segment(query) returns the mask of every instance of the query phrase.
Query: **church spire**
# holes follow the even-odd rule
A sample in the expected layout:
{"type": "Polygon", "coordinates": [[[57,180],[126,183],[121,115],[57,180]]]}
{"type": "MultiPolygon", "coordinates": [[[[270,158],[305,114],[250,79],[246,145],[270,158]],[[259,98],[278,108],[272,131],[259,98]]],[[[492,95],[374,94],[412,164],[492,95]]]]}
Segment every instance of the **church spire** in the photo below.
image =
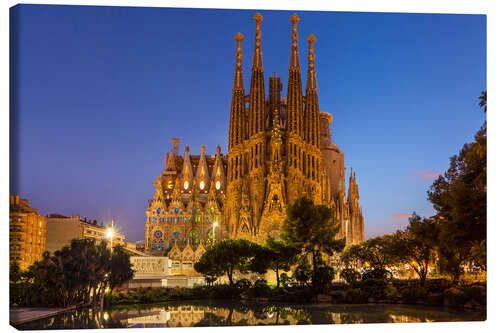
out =
{"type": "Polygon", "coordinates": [[[244,129],[244,114],[245,110],[244,99],[245,94],[244,91],[243,77],[242,60],[242,49],[241,45],[244,38],[242,34],[238,32],[235,37],[237,44],[236,59],[236,63],[233,87],[231,107],[230,120],[229,147],[230,148],[242,142],[245,136],[244,129]]]}
{"type": "Polygon", "coordinates": [[[293,14],[290,20],[292,23],[292,43],[289,68],[289,72],[287,94],[287,106],[288,110],[287,125],[288,130],[291,134],[295,134],[303,138],[303,121],[302,112],[303,114],[302,89],[300,67],[298,48],[298,41],[297,24],[299,21],[297,14],[293,14]]]}
{"type": "Polygon", "coordinates": [[[358,203],[359,197],[359,193],[358,186],[356,182],[356,177],[351,167],[350,179],[349,180],[348,196],[347,200],[348,206],[352,209],[356,208],[359,209],[359,205],[358,203]]]}
{"type": "Polygon", "coordinates": [[[189,191],[192,187],[193,174],[190,157],[189,152],[189,147],[186,143],[183,165],[182,170],[182,185],[185,192],[189,191]]]}
{"type": "Polygon", "coordinates": [[[261,14],[257,13],[253,18],[256,23],[255,40],[252,69],[250,93],[249,110],[250,123],[249,130],[249,137],[257,133],[264,131],[265,113],[265,92],[261,43],[261,36],[260,23],[263,19],[261,14]]]}
{"type": "Polygon", "coordinates": [[[315,67],[314,43],[317,39],[312,33],[307,40],[309,42],[308,69],[306,90],[305,113],[305,137],[306,141],[314,146],[319,147],[319,110],[317,86],[315,67]]]}

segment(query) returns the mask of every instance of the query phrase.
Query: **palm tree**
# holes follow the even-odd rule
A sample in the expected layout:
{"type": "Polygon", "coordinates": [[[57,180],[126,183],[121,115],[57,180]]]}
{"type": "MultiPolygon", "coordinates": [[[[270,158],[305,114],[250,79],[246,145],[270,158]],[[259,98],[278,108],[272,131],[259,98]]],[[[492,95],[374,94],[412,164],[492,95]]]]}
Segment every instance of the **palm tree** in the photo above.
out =
{"type": "Polygon", "coordinates": [[[483,108],[485,113],[487,112],[487,91],[483,91],[482,93],[481,91],[481,96],[479,97],[480,103],[479,101],[479,106],[483,108]]]}

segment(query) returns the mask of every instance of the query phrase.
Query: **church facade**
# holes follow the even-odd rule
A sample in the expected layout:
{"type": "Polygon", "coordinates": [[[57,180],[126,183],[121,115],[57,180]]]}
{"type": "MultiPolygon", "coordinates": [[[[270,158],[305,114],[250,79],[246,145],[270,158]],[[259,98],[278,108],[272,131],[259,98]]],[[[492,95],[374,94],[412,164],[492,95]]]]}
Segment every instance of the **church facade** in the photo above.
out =
{"type": "Polygon", "coordinates": [[[236,34],[236,60],[230,114],[228,153],[223,155],[218,145],[216,155],[206,155],[203,144],[199,155],[191,155],[187,144],[182,157],[179,151],[179,139],[172,139],[172,150],[165,156],[165,168],[154,183],[155,193],[146,210],[145,249],[151,253],[162,253],[176,245],[194,247],[210,245],[214,240],[243,238],[262,243],[269,237],[279,238],[282,224],[286,216],[286,207],[302,196],[306,196],[316,203],[330,207],[341,224],[340,237],[346,237],[347,243],[356,243],[364,240],[364,221],[359,201],[359,193],[355,175],[351,169],[346,199],[344,154],[332,140],[331,133],[332,114],[320,111],[316,78],[314,44],[317,38],[312,34],[308,37],[308,60],[305,94],[303,90],[298,48],[298,17],[295,13],[291,18],[292,27],[290,59],[286,95],[282,96],[283,84],[275,72],[268,80],[268,91],[266,95],[261,43],[261,15],[257,13],[254,17],[256,25],[250,88],[247,95],[244,85],[242,62],[243,34],[236,34]]]}

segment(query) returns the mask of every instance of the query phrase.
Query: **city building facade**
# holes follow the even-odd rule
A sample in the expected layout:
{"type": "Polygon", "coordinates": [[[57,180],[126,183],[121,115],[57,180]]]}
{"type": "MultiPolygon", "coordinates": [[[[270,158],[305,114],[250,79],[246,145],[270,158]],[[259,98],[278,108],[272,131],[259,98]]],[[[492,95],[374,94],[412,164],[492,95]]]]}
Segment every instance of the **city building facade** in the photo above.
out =
{"type": "Polygon", "coordinates": [[[40,260],[45,249],[46,243],[46,228],[47,218],[38,214],[38,210],[31,207],[27,199],[21,199],[19,194],[15,195],[10,195],[9,234],[10,256],[10,263],[17,262],[21,270],[25,270],[36,261],[40,260]]]}
{"type": "MultiPolygon", "coordinates": [[[[80,215],[72,215],[70,218],[59,214],[51,214],[47,217],[46,250],[52,253],[63,248],[65,246],[70,245],[72,239],[92,239],[100,243],[102,240],[111,241],[107,236],[107,227],[99,224],[95,221],[80,218],[80,215]]],[[[113,239],[113,245],[124,245],[124,235],[119,233],[115,229],[113,239]]]]}
{"type": "Polygon", "coordinates": [[[344,154],[332,140],[331,125],[333,118],[331,114],[319,110],[314,45],[316,38],[312,33],[308,38],[308,62],[305,95],[303,90],[298,47],[298,17],[295,13],[291,18],[292,25],[290,58],[286,96],[282,96],[283,84],[275,72],[269,79],[266,95],[261,44],[261,14],[256,14],[254,18],[256,25],[250,88],[247,95],[244,85],[242,59],[242,44],[244,39],[241,33],[236,34],[236,61],[230,110],[228,153],[223,156],[219,145],[215,155],[205,155],[205,148],[202,144],[200,155],[191,155],[187,144],[183,156],[179,154],[179,138],[172,139],[173,149],[165,156],[165,168],[154,183],[155,193],[146,210],[145,251],[151,253],[162,253],[176,246],[187,246],[209,245],[213,240],[243,238],[262,243],[269,237],[280,239],[281,226],[286,216],[286,207],[302,196],[306,196],[318,204],[323,204],[335,211],[335,218],[342,226],[338,237],[345,237],[348,243],[356,243],[364,240],[364,220],[359,200],[359,193],[355,175],[351,169],[346,199],[344,154]]]}

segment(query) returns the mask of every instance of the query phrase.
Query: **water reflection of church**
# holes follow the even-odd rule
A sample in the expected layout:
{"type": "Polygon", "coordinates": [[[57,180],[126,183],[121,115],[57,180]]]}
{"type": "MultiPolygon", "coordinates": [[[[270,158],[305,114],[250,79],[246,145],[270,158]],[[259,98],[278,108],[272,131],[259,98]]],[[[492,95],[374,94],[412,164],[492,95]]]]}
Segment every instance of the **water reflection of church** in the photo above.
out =
{"type": "Polygon", "coordinates": [[[287,206],[291,204],[300,196],[307,196],[317,204],[324,204],[334,210],[336,218],[342,223],[339,237],[346,237],[348,243],[364,241],[364,225],[355,174],[351,171],[346,199],[344,154],[332,140],[331,130],[332,114],[320,112],[316,77],[314,44],[317,38],[311,34],[308,38],[308,62],[305,94],[302,88],[302,82],[298,46],[298,15],[292,15],[291,48],[286,96],[281,95],[283,87],[281,80],[275,73],[269,79],[266,95],[261,44],[261,14],[254,16],[256,24],[250,90],[245,92],[242,62],[242,49],[243,37],[239,32],[236,36],[236,62],[230,111],[228,153],[223,155],[218,145],[215,155],[206,154],[203,144],[199,155],[193,155],[186,144],[182,157],[179,151],[179,139],[172,139],[173,148],[165,157],[164,170],[154,182],[155,192],[147,207],[146,214],[145,247],[150,254],[162,254],[176,245],[182,249],[209,245],[216,238],[245,238],[261,243],[269,236],[278,238],[287,206]]]}
{"type": "Polygon", "coordinates": [[[384,305],[386,311],[373,311],[369,305],[363,305],[350,307],[340,306],[334,306],[330,308],[320,307],[292,307],[284,305],[273,305],[259,304],[251,306],[240,304],[226,306],[186,305],[169,306],[138,310],[120,310],[112,313],[113,319],[123,322],[124,326],[149,328],[154,327],[182,327],[231,326],[285,325],[312,324],[323,324],[370,323],[381,322],[390,323],[429,322],[436,321],[440,314],[429,309],[423,309],[391,305],[384,305]]]}

